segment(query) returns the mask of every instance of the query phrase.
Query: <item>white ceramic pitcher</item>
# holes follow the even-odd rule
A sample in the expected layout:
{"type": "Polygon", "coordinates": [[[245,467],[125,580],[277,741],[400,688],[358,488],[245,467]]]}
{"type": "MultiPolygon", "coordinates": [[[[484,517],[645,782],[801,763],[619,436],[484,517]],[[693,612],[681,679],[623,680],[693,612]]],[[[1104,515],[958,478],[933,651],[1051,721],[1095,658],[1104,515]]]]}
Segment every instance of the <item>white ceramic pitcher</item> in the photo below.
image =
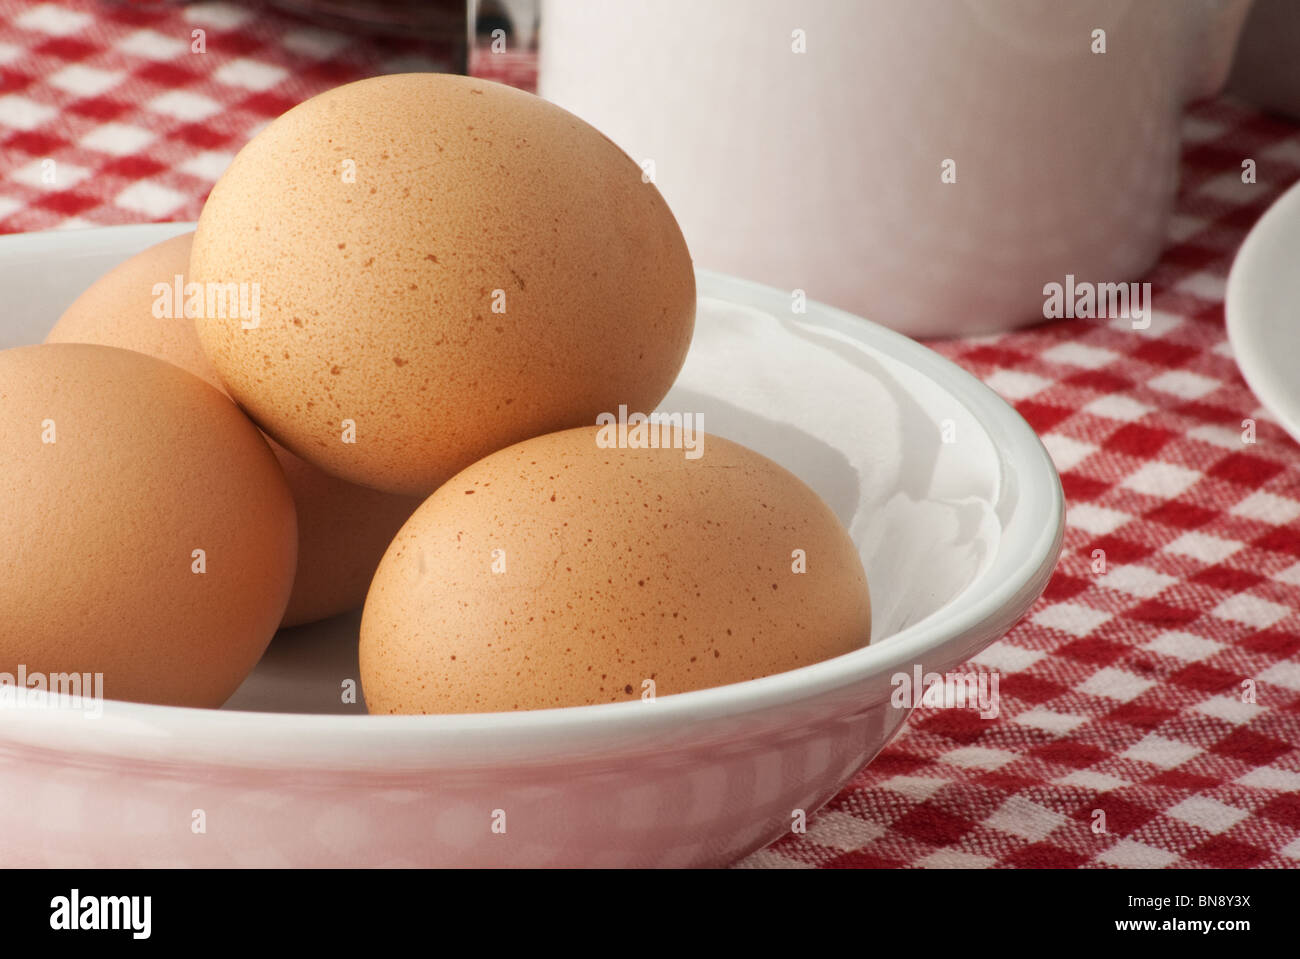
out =
{"type": "Polygon", "coordinates": [[[1005,329],[1043,319],[1044,285],[1073,277],[1093,283],[1135,281],[1160,255],[1177,182],[1180,114],[1189,100],[1216,92],[1225,78],[1249,0],[620,0],[545,0],[542,15],[540,93],[596,125],[639,161],[653,161],[654,178],[682,225],[696,263],[822,299],[913,335],[953,335],[1005,329]]]}

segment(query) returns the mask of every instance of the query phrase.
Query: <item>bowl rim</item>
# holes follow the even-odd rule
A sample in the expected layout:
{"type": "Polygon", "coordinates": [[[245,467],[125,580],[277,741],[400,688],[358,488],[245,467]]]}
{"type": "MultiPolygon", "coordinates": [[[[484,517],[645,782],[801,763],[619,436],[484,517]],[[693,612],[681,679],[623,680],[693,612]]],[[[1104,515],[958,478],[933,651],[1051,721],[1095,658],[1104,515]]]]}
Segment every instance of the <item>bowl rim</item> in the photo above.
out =
{"type": "MultiPolygon", "coordinates": [[[[192,759],[238,766],[291,762],[297,768],[336,767],[344,754],[350,768],[385,767],[393,755],[429,755],[443,745],[464,747],[466,735],[487,754],[495,746],[541,745],[589,748],[695,723],[745,715],[799,703],[920,662],[928,669],[960,662],[961,640],[975,633],[1008,629],[1037,600],[1055,567],[1063,541],[1065,509],[1059,475],[1041,440],[1015,409],[970,373],[909,337],[835,307],[808,298],[803,322],[816,322],[913,369],[965,408],[984,429],[996,451],[1001,472],[995,509],[1005,523],[998,549],[985,569],[945,606],[892,636],[829,660],[753,680],[660,697],[652,705],[639,701],[495,713],[415,715],[281,713],[171,706],[105,700],[96,735],[52,739],[57,727],[85,720],[72,710],[23,711],[21,736],[0,716],[0,744],[7,740],[98,753],[156,755],[162,739],[198,747],[192,759]],[[305,742],[318,744],[304,753],[294,747],[305,742]],[[147,740],[151,748],[135,749],[147,740]]],[[[131,252],[193,228],[193,224],[160,223],[0,237],[0,259],[21,253],[60,254],[76,241],[131,252]]],[[[750,306],[777,316],[789,309],[789,292],[697,267],[697,295],[750,306]]]]}

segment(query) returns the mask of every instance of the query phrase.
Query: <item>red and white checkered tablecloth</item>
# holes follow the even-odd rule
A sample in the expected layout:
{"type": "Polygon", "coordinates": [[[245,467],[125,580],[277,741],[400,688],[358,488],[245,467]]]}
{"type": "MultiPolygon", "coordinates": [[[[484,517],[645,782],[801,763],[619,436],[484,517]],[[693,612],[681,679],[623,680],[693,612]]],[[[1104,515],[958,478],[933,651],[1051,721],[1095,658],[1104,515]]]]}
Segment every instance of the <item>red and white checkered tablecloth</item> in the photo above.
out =
{"type": "MultiPolygon", "coordinates": [[[[1300,447],[1283,433],[1244,385],[1225,338],[1222,300],[1232,256],[1255,220],[1300,174],[1300,128],[1220,99],[1194,109],[1185,122],[1182,186],[1166,253],[1151,274],[1155,309],[1150,330],[1134,332],[1129,321],[1060,321],[1005,335],[929,344],[982,378],[1016,406],[1043,438],[1063,475],[1069,525],[1060,568],[1029,616],[973,663],[1000,673],[1001,716],[990,723],[970,710],[921,708],[891,745],[809,824],[807,835],[791,835],[743,862],[748,867],[1300,866],[1300,447]],[[1258,183],[1241,183],[1241,161],[1256,159],[1258,183]],[[1256,420],[1256,443],[1241,442],[1244,419],[1256,420]],[[1095,550],[1105,550],[1105,571],[1094,570],[1095,550]],[[1105,832],[1094,831],[1097,809],[1105,814],[1105,832]],[[1242,701],[1248,679],[1256,701],[1242,701]]],[[[208,191],[240,146],[272,117],[319,91],[374,73],[447,68],[447,57],[411,38],[383,41],[327,30],[254,7],[224,3],[0,2],[0,232],[195,218],[208,191]],[[206,53],[191,53],[192,30],[205,30],[206,53]]]]}

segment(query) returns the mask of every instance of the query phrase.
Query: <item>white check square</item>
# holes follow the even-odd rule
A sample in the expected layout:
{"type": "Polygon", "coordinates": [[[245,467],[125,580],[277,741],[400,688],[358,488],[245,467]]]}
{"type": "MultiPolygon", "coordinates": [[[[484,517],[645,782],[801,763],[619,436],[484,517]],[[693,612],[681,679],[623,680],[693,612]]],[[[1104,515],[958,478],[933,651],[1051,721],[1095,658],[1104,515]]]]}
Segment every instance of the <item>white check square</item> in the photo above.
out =
{"type": "Polygon", "coordinates": [[[1260,152],[1260,160],[1267,163],[1284,163],[1300,167],[1300,143],[1291,138],[1286,138],[1260,152]]]}
{"type": "Polygon", "coordinates": [[[1185,115],[1182,121],[1181,128],[1181,136],[1184,141],[1198,143],[1215,139],[1227,132],[1223,123],[1191,115],[1185,115]]]}
{"type": "Polygon", "coordinates": [[[1199,704],[1194,708],[1200,713],[1218,718],[1235,725],[1239,725],[1249,722],[1258,716],[1264,709],[1259,704],[1242,702],[1240,698],[1229,696],[1216,696],[1199,704]]]}
{"type": "Polygon", "coordinates": [[[1173,243],[1181,243],[1206,229],[1210,222],[1204,218],[1182,214],[1174,214],[1170,219],[1166,231],[1166,238],[1173,243]]]}
{"type": "Polygon", "coordinates": [[[1200,472],[1173,464],[1161,462],[1149,462],[1125,478],[1120,484],[1125,488],[1154,497],[1169,499],[1176,498],[1196,483],[1203,476],[1200,472]]]}
{"type": "Polygon", "coordinates": [[[109,122],[97,127],[81,140],[82,147],[115,156],[127,156],[137,153],[156,139],[156,134],[146,129],[125,124],[109,122]]]}
{"type": "Polygon", "coordinates": [[[1091,370],[1095,370],[1114,362],[1120,355],[1111,350],[1087,345],[1070,341],[1066,341],[1043,352],[1041,358],[1050,362],[1079,367],[1091,370]]]}
{"type": "Polygon", "coordinates": [[[0,125],[24,131],[29,131],[46,122],[57,115],[57,110],[47,105],[39,103],[28,98],[17,94],[0,96],[0,125]]]}
{"type": "Polygon", "coordinates": [[[1182,370],[1171,370],[1148,380],[1148,386],[1159,391],[1172,394],[1186,400],[1198,400],[1218,389],[1222,384],[1217,380],[1208,377],[1182,370]]]}
{"type": "Polygon", "coordinates": [[[263,92],[283,82],[289,75],[288,71],[278,66],[246,58],[237,58],[225,64],[214,73],[213,77],[217,82],[258,92],[263,92]]]}
{"type": "Polygon", "coordinates": [[[1045,607],[1032,617],[1032,621],[1036,624],[1066,632],[1079,637],[1085,636],[1114,617],[1112,614],[1076,603],[1058,603],[1045,607]]]}
{"type": "Polygon", "coordinates": [[[1133,519],[1132,515],[1117,510],[1086,503],[1079,503],[1067,507],[1067,525],[1084,530],[1095,535],[1107,535],[1133,519]]]}
{"type": "Polygon", "coordinates": [[[1208,301],[1223,302],[1226,286],[1226,278],[1213,273],[1203,272],[1196,272],[1181,280],[1174,288],[1180,292],[1184,292],[1208,301]]]}
{"type": "Polygon", "coordinates": [[[1002,369],[985,378],[985,383],[1005,398],[1013,400],[1023,399],[1036,394],[1051,385],[1052,381],[1031,373],[1002,369]]]}
{"type": "Polygon", "coordinates": [[[1198,194],[1223,200],[1238,205],[1248,204],[1256,199],[1260,191],[1259,183],[1247,183],[1242,180],[1243,169],[1238,167],[1204,182],[1197,190],[1198,194]]]}
{"type": "Polygon", "coordinates": [[[944,761],[965,768],[996,769],[1013,761],[1018,757],[1015,753],[1004,750],[973,746],[954,749],[942,754],[940,758],[944,761]]]}
{"type": "Polygon", "coordinates": [[[917,802],[923,802],[950,782],[949,780],[931,777],[919,777],[900,775],[884,781],[880,784],[882,788],[886,788],[905,796],[917,802]]]}
{"type": "Polygon", "coordinates": [[[1122,758],[1149,763],[1166,769],[1170,769],[1182,764],[1203,752],[1199,747],[1167,739],[1153,733],[1147,735],[1144,739],[1135,744],[1122,754],[1122,758]]]}
{"type": "Polygon", "coordinates": [[[1154,639],[1146,644],[1145,648],[1161,654],[1190,662],[1198,661],[1212,655],[1224,647],[1219,643],[1184,631],[1171,630],[1162,632],[1154,639]]]}
{"type": "Polygon", "coordinates": [[[1260,674],[1259,678],[1263,681],[1272,685],[1280,686],[1300,692],[1300,663],[1284,660],[1275,664],[1260,674]]]}
{"type": "Polygon", "coordinates": [[[227,31],[236,29],[248,21],[253,16],[252,12],[232,3],[218,2],[205,2],[184,7],[182,15],[186,21],[221,31],[227,31]]]}
{"type": "Polygon", "coordinates": [[[287,49],[302,56],[314,59],[326,59],[333,56],[348,45],[348,38],[340,33],[312,27],[306,27],[286,32],[281,38],[281,45],[287,49]]]}
{"type": "Polygon", "coordinates": [[[1167,814],[1171,817],[1201,828],[1213,834],[1218,834],[1224,832],[1249,816],[1248,812],[1204,796],[1190,796],[1168,810],[1167,814]]]}
{"type": "Polygon", "coordinates": [[[1119,394],[1107,394],[1094,399],[1083,407],[1083,413],[1126,422],[1136,421],[1152,412],[1154,408],[1119,394]]]}
{"type": "Polygon", "coordinates": [[[886,831],[884,827],[845,812],[831,810],[818,813],[808,824],[807,837],[818,844],[846,851],[856,850],[881,837],[886,831]]]}
{"type": "Polygon", "coordinates": [[[1300,501],[1286,497],[1278,496],[1261,490],[1254,492],[1231,508],[1230,514],[1283,526],[1287,525],[1300,516],[1300,501]]]}
{"type": "Polygon", "coordinates": [[[1271,789],[1289,792],[1300,792],[1300,772],[1281,769],[1273,766],[1255,767],[1235,781],[1250,788],[1271,789]]]}
{"type": "Polygon", "coordinates": [[[1091,769],[1078,769],[1054,781],[1062,785],[1078,787],[1104,793],[1131,784],[1126,780],[1091,769]]]}
{"type": "Polygon", "coordinates": [[[1218,563],[1242,548],[1243,543],[1227,540],[1193,531],[1189,531],[1165,546],[1164,550],[1170,553],[1188,556],[1208,565],[1218,563]]]}
{"type": "Polygon", "coordinates": [[[1127,868],[1163,868],[1176,861],[1179,857],[1171,852],[1131,840],[1123,839],[1101,854],[1098,859],[1106,864],[1127,868]]]}
{"type": "Polygon", "coordinates": [[[1145,329],[1133,330],[1133,319],[1121,317],[1111,320],[1108,325],[1112,328],[1123,332],[1134,333],[1149,339],[1157,339],[1163,337],[1183,324],[1183,319],[1178,315],[1155,309],[1151,309],[1149,315],[1149,323],[1145,329]]]}
{"type": "Polygon", "coordinates": [[[222,111],[222,107],[219,103],[203,95],[181,90],[174,90],[157,97],[146,103],[145,107],[152,112],[163,114],[185,122],[200,122],[222,111]]]}
{"type": "Polygon", "coordinates": [[[995,859],[988,857],[953,849],[939,849],[919,859],[916,864],[919,868],[958,869],[985,869],[990,868],[997,863],[995,859]]]}
{"type": "Polygon", "coordinates": [[[1290,607],[1249,594],[1243,594],[1230,596],[1222,601],[1211,611],[1214,616],[1222,619],[1244,623],[1257,629],[1266,629],[1286,617],[1291,611],[1290,607]]]}
{"type": "Polygon", "coordinates": [[[1041,841],[1067,821],[1067,816],[1019,796],[1012,796],[1005,802],[985,821],[986,825],[1004,832],[1035,842],[1041,841]]]}
{"type": "Polygon", "coordinates": [[[1084,693],[1125,702],[1130,702],[1154,686],[1154,682],[1117,668],[1109,667],[1097,671],[1077,688],[1084,693]]]}
{"type": "Polygon", "coordinates": [[[222,151],[200,151],[180,165],[178,169],[197,178],[214,182],[223,174],[233,160],[234,154],[222,151]]]}
{"type": "Polygon", "coordinates": [[[72,188],[87,178],[92,173],[88,169],[66,162],[47,158],[32,161],[10,174],[15,181],[35,189],[55,191],[72,188]]]}
{"type": "Polygon", "coordinates": [[[13,23],[23,29],[55,36],[67,36],[82,30],[93,21],[93,17],[89,14],[69,9],[54,3],[46,3],[29,9],[14,19],[13,23]]]}
{"type": "Polygon", "coordinates": [[[1241,450],[1244,446],[1241,430],[1219,425],[1205,424],[1188,430],[1188,437],[1228,450],[1241,450]]]}
{"type": "Polygon", "coordinates": [[[188,197],[166,187],[143,180],[134,183],[118,194],[114,201],[117,206],[152,217],[161,217],[167,215],[187,201],[188,197]]]}
{"type": "Polygon", "coordinates": [[[58,71],[47,78],[46,82],[59,89],[80,97],[93,97],[101,95],[119,84],[126,75],[120,71],[108,71],[77,64],[72,64],[58,71]]]}
{"type": "Polygon", "coordinates": [[[119,51],[141,58],[160,62],[173,59],[189,51],[190,45],[186,41],[148,29],[141,29],[128,35],[116,45],[119,51]]]}
{"type": "Polygon", "coordinates": [[[1043,651],[1027,649],[1005,641],[992,643],[973,658],[972,662],[989,669],[1004,673],[1020,672],[1031,667],[1046,655],[1043,651]]]}
{"type": "Polygon", "coordinates": [[[1113,566],[1109,572],[1098,580],[1098,585],[1111,589],[1118,590],[1142,598],[1150,598],[1156,596],[1165,589],[1177,582],[1176,578],[1136,564],[1113,566]]]}
{"type": "Polygon", "coordinates": [[[1086,716],[1058,713],[1042,707],[1038,707],[1012,717],[1013,722],[1057,735],[1064,735],[1088,721],[1086,716]]]}

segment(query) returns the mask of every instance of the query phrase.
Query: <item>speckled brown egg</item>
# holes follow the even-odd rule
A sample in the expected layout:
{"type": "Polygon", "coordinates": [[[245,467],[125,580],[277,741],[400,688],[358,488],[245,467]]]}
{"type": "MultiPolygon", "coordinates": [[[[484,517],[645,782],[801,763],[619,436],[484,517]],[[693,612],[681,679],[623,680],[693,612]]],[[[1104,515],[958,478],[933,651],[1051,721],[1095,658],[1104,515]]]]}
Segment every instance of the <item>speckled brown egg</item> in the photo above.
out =
{"type": "Polygon", "coordinates": [[[276,119],[243,148],[214,188],[202,212],[192,252],[192,279],[246,291],[248,306],[239,317],[206,315],[197,322],[204,347],[232,396],[270,435],[310,462],[353,482],[405,494],[426,494],[474,460],[524,438],[589,422],[619,405],[648,412],[663,398],[682,365],[694,326],[695,290],[691,260],[675,219],[641,167],[589,124],[538,97],[484,80],[439,74],[402,74],[362,80],[316,96],[276,119]]]}
{"type": "Polygon", "coordinates": [[[696,459],[681,448],[602,448],[599,428],[585,427],[535,438],[495,453],[457,475],[424,503],[394,539],[374,578],[361,621],[360,666],[365,698],[371,713],[455,713],[588,705],[656,697],[756,678],[826,660],[869,643],[870,603],[865,573],[854,545],[828,506],[800,479],[763,456],[725,439],[706,434],[696,459]]]}
{"type": "MultiPolygon", "coordinates": [[[[421,499],[384,493],[338,479],[315,467],[271,441],[271,446],[283,469],[295,502],[299,529],[298,560],[293,589],[281,626],[292,626],[318,620],[361,605],[378,562],[394,534],[419,504],[421,499]]],[[[178,365],[224,391],[224,387],[202,350],[192,319],[183,316],[186,280],[193,233],[169,239],[135,255],[101,277],[68,308],[47,337],[47,342],[91,343],[136,350],[178,365]]]]}
{"type": "Polygon", "coordinates": [[[290,593],[296,556],[296,526],[292,499],[277,461],[258,431],[228,398],[190,373],[141,353],[99,345],[49,344],[0,351],[0,569],[0,673],[100,673],[105,698],[215,708],[228,698],[256,664],[279,624],[290,593]]]}

